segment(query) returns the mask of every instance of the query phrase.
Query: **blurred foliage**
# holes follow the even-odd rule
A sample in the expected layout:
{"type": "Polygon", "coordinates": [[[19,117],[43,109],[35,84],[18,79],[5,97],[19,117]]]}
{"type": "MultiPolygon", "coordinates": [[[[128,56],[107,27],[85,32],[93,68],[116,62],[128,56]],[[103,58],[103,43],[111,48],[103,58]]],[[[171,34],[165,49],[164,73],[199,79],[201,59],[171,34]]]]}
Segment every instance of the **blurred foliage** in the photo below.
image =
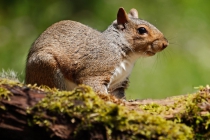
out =
{"type": "Polygon", "coordinates": [[[209,17],[210,9],[208,5],[210,1],[201,1],[197,0],[185,1],[180,0],[172,1],[157,0],[153,1],[141,0],[123,1],[103,0],[99,1],[95,0],[88,1],[84,0],[47,0],[43,1],[39,0],[35,1],[25,0],[19,1],[21,0],[0,0],[0,69],[13,69],[19,73],[23,73],[20,78],[24,79],[25,60],[29,49],[34,40],[48,27],[52,24],[58,21],[68,19],[77,21],[101,31],[105,30],[110,23],[116,19],[116,14],[119,7],[123,7],[128,11],[132,8],[136,8],[139,12],[139,16],[153,24],[164,33],[170,43],[168,48],[155,56],[146,58],[139,58],[131,75],[131,82],[127,94],[127,98],[161,98],[173,95],[182,94],[192,92],[194,86],[205,85],[209,83],[209,73],[210,68],[209,59],[210,50],[209,46],[210,42],[210,19],[209,17]]]}

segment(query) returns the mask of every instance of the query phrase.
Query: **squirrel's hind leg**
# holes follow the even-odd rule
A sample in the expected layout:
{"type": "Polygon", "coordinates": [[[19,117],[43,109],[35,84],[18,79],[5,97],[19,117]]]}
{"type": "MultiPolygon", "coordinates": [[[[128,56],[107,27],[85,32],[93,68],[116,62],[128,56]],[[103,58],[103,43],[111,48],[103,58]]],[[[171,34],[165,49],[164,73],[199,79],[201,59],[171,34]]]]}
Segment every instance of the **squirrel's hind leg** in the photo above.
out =
{"type": "Polygon", "coordinates": [[[26,68],[26,74],[25,83],[28,84],[37,84],[38,86],[42,85],[46,85],[52,88],[56,87],[57,88],[61,90],[65,90],[65,84],[63,79],[63,75],[58,67],[58,65],[56,61],[52,55],[51,54],[41,53],[34,53],[28,58],[26,68]]]}

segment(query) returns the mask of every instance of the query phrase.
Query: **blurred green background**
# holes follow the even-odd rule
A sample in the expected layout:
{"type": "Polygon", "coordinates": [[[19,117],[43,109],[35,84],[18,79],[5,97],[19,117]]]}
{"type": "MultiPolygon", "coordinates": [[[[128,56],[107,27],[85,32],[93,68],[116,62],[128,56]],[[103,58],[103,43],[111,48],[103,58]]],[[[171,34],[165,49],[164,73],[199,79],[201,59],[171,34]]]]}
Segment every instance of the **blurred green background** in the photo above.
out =
{"type": "Polygon", "coordinates": [[[161,98],[181,94],[193,93],[195,85],[196,86],[209,84],[210,75],[209,77],[210,66],[209,62],[210,56],[210,14],[209,1],[205,1],[193,0],[189,1],[178,0],[174,1],[156,0],[151,1],[145,0],[114,0],[93,0],[89,1],[85,0],[47,0],[43,1],[39,0],[34,1],[30,0],[0,0],[0,69],[12,69],[18,72],[22,80],[24,79],[25,60],[29,49],[34,40],[50,25],[58,21],[68,19],[78,21],[89,26],[101,31],[105,30],[112,21],[116,19],[116,15],[119,7],[124,7],[127,12],[132,8],[136,8],[139,12],[139,17],[148,21],[153,24],[164,33],[164,34],[171,44],[164,51],[152,57],[140,58],[137,62],[131,76],[129,89],[127,91],[127,99],[134,98],[161,98]]]}

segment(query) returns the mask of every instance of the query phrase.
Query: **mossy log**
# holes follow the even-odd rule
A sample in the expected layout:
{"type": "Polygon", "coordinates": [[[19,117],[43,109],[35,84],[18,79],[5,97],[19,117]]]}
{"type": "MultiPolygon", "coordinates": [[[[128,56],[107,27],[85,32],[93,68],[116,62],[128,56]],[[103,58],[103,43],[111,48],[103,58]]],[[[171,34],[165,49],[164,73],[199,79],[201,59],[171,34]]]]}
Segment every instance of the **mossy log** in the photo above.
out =
{"type": "Polygon", "coordinates": [[[159,100],[139,100],[127,101],[118,99],[110,95],[98,94],[94,93],[90,87],[83,85],[79,86],[74,90],[69,92],[65,91],[60,91],[56,89],[51,89],[44,86],[40,87],[29,85],[25,85],[4,79],[0,79],[0,140],[32,140],[36,139],[43,140],[51,139],[62,140],[111,140],[120,139],[129,140],[136,139],[140,140],[146,139],[157,140],[178,139],[182,140],[199,139],[205,139],[210,137],[210,130],[209,126],[210,122],[210,89],[208,86],[204,87],[199,87],[198,92],[192,94],[177,96],[159,100]]]}

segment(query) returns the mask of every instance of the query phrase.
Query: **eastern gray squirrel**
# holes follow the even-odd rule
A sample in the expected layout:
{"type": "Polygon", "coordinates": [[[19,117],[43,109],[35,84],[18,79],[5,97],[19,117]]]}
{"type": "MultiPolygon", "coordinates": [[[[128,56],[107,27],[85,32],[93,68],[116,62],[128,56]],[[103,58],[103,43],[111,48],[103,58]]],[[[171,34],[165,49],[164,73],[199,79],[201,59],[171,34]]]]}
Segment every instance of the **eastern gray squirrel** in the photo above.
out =
{"type": "Polygon", "coordinates": [[[128,85],[129,80],[128,78],[137,59],[142,56],[152,56],[166,48],[168,45],[168,41],[160,31],[156,27],[144,20],[138,19],[138,13],[136,9],[131,9],[128,15],[123,8],[119,8],[117,15],[117,19],[103,32],[100,32],[78,22],[67,20],[61,21],[54,24],[45,30],[32,45],[28,54],[26,66],[26,73],[25,80],[26,84],[46,85],[50,87],[55,87],[61,90],[71,90],[80,84],[90,85],[96,93],[109,93],[114,95],[118,98],[122,98],[126,95],[124,92],[128,85]]]}

